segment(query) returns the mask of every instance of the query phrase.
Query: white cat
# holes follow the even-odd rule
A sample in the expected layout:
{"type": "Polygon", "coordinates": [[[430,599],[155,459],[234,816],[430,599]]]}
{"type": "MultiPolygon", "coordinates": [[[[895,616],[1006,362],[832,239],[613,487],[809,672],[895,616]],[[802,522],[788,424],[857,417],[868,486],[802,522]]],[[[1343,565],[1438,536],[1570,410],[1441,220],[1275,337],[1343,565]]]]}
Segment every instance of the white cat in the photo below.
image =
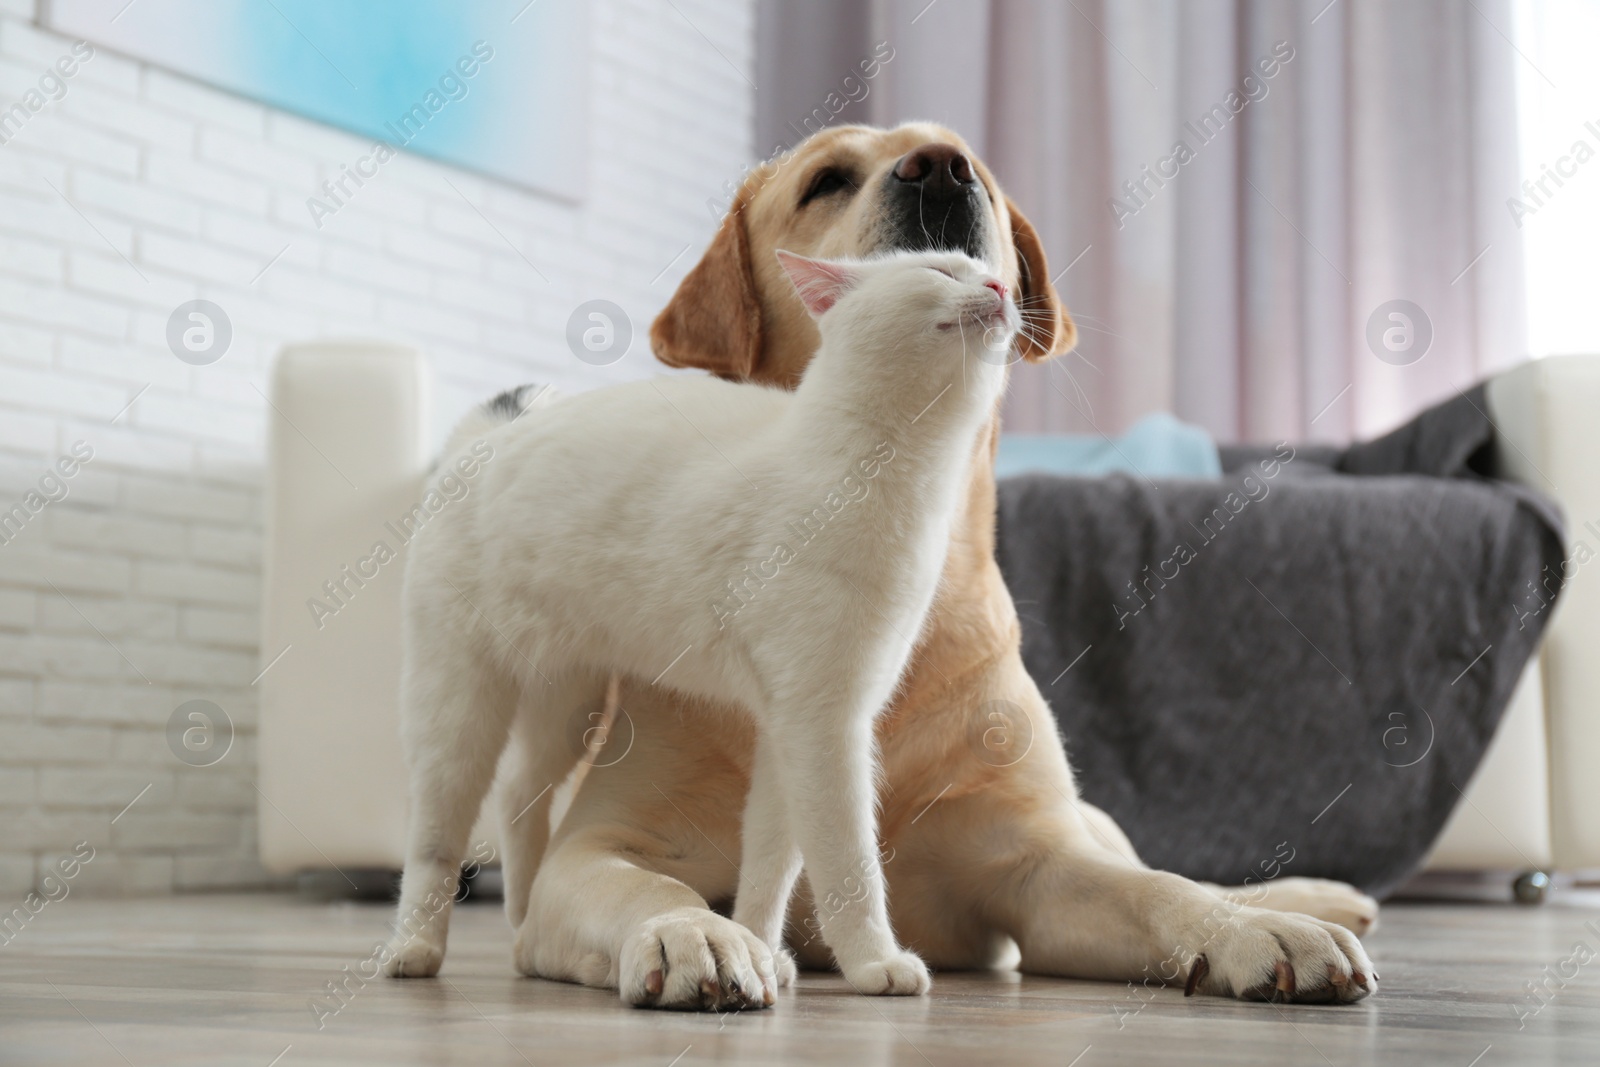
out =
{"type": "Polygon", "coordinates": [[[524,404],[521,390],[489,404],[458,428],[445,454],[452,461],[480,438],[495,450],[473,493],[437,516],[414,545],[407,572],[402,727],[411,774],[411,832],[389,974],[434,975],[442,962],[454,881],[470,830],[509,736],[550,781],[560,780],[583,753],[568,742],[573,716],[596,705],[614,671],[748,710],[758,738],[734,918],[755,934],[744,958],[722,961],[728,983],[767,1004],[792,970],[780,949],[787,904],[803,863],[815,899],[845,902],[821,910],[822,933],[846,979],[862,994],[921,994],[931,985],[925,964],[896,943],[890,927],[876,837],[873,722],[895,690],[932,602],[979,432],[993,416],[1019,315],[1003,284],[981,264],[959,253],[904,253],[863,261],[829,263],[780,252],[778,258],[820,326],[821,347],[794,393],[702,377],[668,377],[524,404]]]}

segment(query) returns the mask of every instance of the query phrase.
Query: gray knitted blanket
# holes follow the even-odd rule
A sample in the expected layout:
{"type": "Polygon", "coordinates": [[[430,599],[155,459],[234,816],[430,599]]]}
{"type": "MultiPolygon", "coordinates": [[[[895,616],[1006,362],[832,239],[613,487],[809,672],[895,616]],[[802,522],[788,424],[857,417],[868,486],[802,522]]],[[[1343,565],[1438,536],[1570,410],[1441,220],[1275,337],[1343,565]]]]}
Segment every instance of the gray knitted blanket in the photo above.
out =
{"type": "Polygon", "coordinates": [[[1088,479],[1028,475],[1000,483],[998,559],[1023,621],[1025,663],[1057,716],[1085,797],[1114,815],[1149,864],[1198,878],[1231,884],[1276,873],[1338,878],[1380,895],[1398,885],[1423,859],[1475,770],[1547,619],[1562,555],[1559,516],[1544,498],[1492,478],[1494,437],[1481,387],[1431,410],[1392,435],[1342,451],[1306,448],[1225,449],[1220,481],[1151,481],[1127,475],[1088,479]]]}

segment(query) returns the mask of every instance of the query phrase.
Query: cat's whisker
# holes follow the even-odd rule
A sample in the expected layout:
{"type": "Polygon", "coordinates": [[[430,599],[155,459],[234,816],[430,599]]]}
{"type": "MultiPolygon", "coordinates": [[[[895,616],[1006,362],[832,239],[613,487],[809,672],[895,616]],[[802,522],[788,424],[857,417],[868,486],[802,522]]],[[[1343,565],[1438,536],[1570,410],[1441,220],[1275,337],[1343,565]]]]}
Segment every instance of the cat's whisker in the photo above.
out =
{"type": "Polygon", "coordinates": [[[1030,339],[1035,339],[1039,336],[1042,336],[1043,325],[1034,323],[1029,320],[1024,316],[1020,316],[1019,333],[1028,333],[1030,339]]]}
{"type": "Polygon", "coordinates": [[[960,332],[962,343],[962,371],[961,378],[963,389],[963,395],[966,391],[967,371],[967,350],[965,332],[962,323],[965,315],[957,315],[957,321],[958,329],[960,332]]]}
{"type": "Polygon", "coordinates": [[[1095,323],[1103,325],[1108,321],[1100,317],[1086,313],[1081,313],[1074,311],[1072,315],[1073,321],[1095,323]]]}
{"type": "Polygon", "coordinates": [[[1078,325],[1080,329],[1108,336],[1125,342],[1129,340],[1123,335],[1115,332],[1079,322],[1078,325]]]}
{"type": "Polygon", "coordinates": [[[1074,322],[1084,326],[1098,327],[1101,332],[1111,333],[1107,319],[1092,315],[1074,312],[1072,316],[1074,322]]]}
{"type": "Polygon", "coordinates": [[[1018,336],[1022,337],[1030,343],[1037,347],[1044,349],[1048,347],[1047,339],[1041,334],[1035,330],[1031,330],[1027,325],[1021,325],[1018,330],[1018,336]]]}
{"type": "Polygon", "coordinates": [[[1076,401],[1069,397],[1065,398],[1070,402],[1094,429],[1099,430],[1095,423],[1093,404],[1088,393],[1081,385],[1071,371],[1065,364],[1058,361],[1055,365],[1066,377],[1080,400],[1076,401]]]}

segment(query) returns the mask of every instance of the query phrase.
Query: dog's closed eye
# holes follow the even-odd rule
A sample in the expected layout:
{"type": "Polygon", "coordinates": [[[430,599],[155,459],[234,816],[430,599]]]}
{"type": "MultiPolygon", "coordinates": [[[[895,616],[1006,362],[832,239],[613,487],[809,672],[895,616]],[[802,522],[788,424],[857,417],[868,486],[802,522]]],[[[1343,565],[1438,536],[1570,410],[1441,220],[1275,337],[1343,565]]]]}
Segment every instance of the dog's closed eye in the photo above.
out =
{"type": "Polygon", "coordinates": [[[804,207],[815,199],[845,190],[854,191],[857,186],[850,174],[838,168],[826,167],[813,176],[800,201],[800,206],[804,207]]]}

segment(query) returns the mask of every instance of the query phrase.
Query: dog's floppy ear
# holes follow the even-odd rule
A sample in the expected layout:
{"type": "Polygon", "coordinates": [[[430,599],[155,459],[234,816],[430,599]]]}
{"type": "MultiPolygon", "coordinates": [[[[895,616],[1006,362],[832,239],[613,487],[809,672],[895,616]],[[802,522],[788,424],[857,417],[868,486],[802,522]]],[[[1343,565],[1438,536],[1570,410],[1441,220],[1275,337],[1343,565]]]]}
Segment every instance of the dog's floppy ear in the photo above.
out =
{"type": "Polygon", "coordinates": [[[1019,262],[1019,297],[1017,303],[1023,317],[1023,328],[1017,339],[1018,353],[1029,362],[1038,362],[1070,351],[1076,342],[1076,328],[1051,282],[1044,250],[1036,230],[1007,195],[1006,203],[1011,222],[1013,242],[1019,262]]]}
{"type": "Polygon", "coordinates": [[[650,332],[652,348],[658,359],[672,367],[698,367],[725,378],[744,379],[751,377],[760,358],[763,340],[760,305],[756,294],[744,213],[747,193],[741,190],[699,263],[683,279],[668,304],[654,320],[650,332]]]}

